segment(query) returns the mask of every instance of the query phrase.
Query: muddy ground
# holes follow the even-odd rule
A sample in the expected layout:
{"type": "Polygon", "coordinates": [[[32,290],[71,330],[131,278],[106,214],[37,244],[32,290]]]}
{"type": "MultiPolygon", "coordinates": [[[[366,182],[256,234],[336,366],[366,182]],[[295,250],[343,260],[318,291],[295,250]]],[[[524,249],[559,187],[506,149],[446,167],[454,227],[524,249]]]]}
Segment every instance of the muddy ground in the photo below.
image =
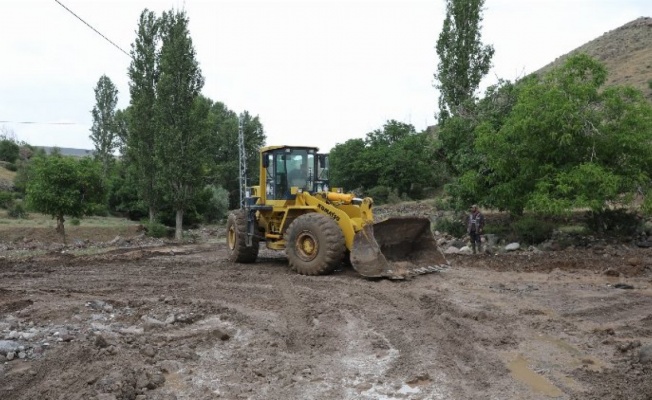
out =
{"type": "Polygon", "coordinates": [[[228,263],[224,243],[117,250],[106,253],[77,255],[59,251],[28,257],[14,257],[7,250],[0,257],[0,399],[25,399],[565,399],[652,399],[652,250],[621,244],[605,249],[571,249],[545,253],[521,252],[492,255],[449,255],[450,269],[404,281],[368,280],[347,268],[325,277],[299,276],[289,270],[284,255],[262,249],[259,261],[251,266],[228,263]]]}

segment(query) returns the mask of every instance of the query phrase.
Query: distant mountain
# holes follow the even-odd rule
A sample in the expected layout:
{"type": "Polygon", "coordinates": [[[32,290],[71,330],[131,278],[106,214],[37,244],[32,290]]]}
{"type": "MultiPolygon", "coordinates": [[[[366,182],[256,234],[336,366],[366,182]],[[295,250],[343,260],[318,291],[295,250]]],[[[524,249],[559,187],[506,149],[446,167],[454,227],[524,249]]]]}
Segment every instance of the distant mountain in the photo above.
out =
{"type": "MultiPolygon", "coordinates": [[[[81,149],[56,147],[61,154],[65,156],[83,157],[90,156],[94,156],[94,150],[81,149]]],[[[36,148],[43,149],[47,154],[51,154],[55,147],[35,146],[36,148]]]]}
{"type": "Polygon", "coordinates": [[[570,55],[582,52],[604,63],[609,73],[606,85],[631,85],[642,91],[648,99],[652,100],[652,89],[649,84],[652,80],[652,17],[641,17],[622,26],[606,33],[599,37],[558,58],[535,73],[541,73],[559,65],[570,55]]]}

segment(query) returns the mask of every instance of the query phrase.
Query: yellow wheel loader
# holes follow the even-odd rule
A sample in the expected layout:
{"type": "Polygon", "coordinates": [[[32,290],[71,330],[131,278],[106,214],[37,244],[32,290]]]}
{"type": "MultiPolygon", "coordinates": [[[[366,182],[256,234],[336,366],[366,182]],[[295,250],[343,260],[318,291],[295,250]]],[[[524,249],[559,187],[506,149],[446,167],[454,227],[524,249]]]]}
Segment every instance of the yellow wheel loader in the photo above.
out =
{"type": "Polygon", "coordinates": [[[448,267],[448,263],[438,248],[431,231],[429,219],[413,217],[392,218],[374,224],[371,198],[357,198],[352,194],[342,193],[341,189],[329,188],[327,155],[319,153],[316,147],[271,146],[260,149],[260,185],[249,188],[242,208],[229,214],[227,222],[227,242],[230,261],[242,263],[254,263],[258,255],[260,242],[264,241],[269,249],[285,251],[291,268],[304,275],[319,275],[329,273],[341,266],[343,262],[349,262],[354,269],[365,277],[401,279],[420,274],[439,271],[448,267]]]}

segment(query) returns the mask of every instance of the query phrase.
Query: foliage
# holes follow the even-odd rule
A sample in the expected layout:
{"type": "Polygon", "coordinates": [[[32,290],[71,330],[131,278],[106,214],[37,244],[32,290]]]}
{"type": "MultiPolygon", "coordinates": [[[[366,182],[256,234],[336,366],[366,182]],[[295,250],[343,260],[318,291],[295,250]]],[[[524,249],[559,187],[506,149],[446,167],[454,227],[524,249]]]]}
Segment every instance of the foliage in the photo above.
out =
{"type": "Polygon", "coordinates": [[[198,205],[200,212],[203,216],[204,221],[209,223],[221,221],[225,219],[228,213],[229,207],[229,194],[227,190],[219,186],[208,185],[200,193],[201,202],[198,205]]]}
{"type": "Polygon", "coordinates": [[[136,171],[136,166],[132,163],[125,162],[124,160],[118,160],[107,182],[108,199],[107,202],[109,209],[118,214],[126,216],[133,221],[139,221],[144,217],[148,216],[148,209],[140,197],[138,191],[138,179],[136,171]]]}
{"type": "Polygon", "coordinates": [[[437,231],[441,232],[445,232],[455,237],[463,237],[467,234],[466,227],[462,220],[461,216],[457,218],[439,218],[435,221],[434,228],[437,231]]]}
{"type": "Polygon", "coordinates": [[[110,79],[106,75],[102,75],[99,80],[94,90],[96,103],[91,112],[93,121],[90,137],[94,144],[95,148],[95,157],[102,162],[103,176],[107,176],[110,166],[113,161],[113,154],[118,146],[117,138],[116,111],[118,90],[110,79]]]}
{"type": "Polygon", "coordinates": [[[446,17],[436,45],[436,50],[439,57],[439,62],[435,78],[437,82],[436,87],[440,91],[439,104],[439,119],[440,123],[450,116],[459,114],[461,105],[473,98],[481,80],[489,71],[494,51],[493,46],[481,44],[481,29],[483,0],[446,0],[446,17]]]}
{"type": "Polygon", "coordinates": [[[18,219],[24,219],[28,217],[28,213],[27,212],[22,204],[23,203],[16,202],[11,205],[8,209],[7,214],[9,218],[18,219]]]}
{"type": "Polygon", "coordinates": [[[150,222],[154,222],[155,215],[158,210],[161,196],[157,185],[158,171],[156,167],[154,150],[157,128],[155,117],[156,87],[160,73],[156,62],[158,53],[160,23],[155,14],[146,9],[140,15],[136,38],[131,49],[131,63],[128,70],[130,94],[130,106],[118,120],[121,124],[119,134],[124,145],[123,157],[133,166],[139,195],[148,209],[150,222]],[[122,123],[126,119],[126,129],[122,123]]]}
{"type": "Polygon", "coordinates": [[[14,202],[15,197],[13,193],[8,191],[0,191],[0,208],[8,209],[14,202]]]}
{"type": "Polygon", "coordinates": [[[81,218],[86,215],[91,215],[95,209],[96,205],[104,203],[104,191],[100,167],[95,161],[87,158],[77,159],[59,156],[37,157],[33,162],[30,178],[27,184],[27,197],[28,205],[34,210],[51,216],[57,220],[57,229],[63,236],[65,241],[64,219],[66,215],[76,218],[81,218]]]}
{"type": "Polygon", "coordinates": [[[159,79],[156,86],[157,98],[155,105],[155,118],[158,129],[158,136],[154,146],[157,168],[160,173],[161,182],[177,215],[175,237],[180,240],[182,236],[183,213],[191,199],[194,191],[204,179],[205,171],[203,167],[208,158],[208,149],[210,144],[207,118],[210,106],[209,100],[199,95],[204,83],[204,79],[198,64],[194,47],[188,31],[188,20],[184,11],[164,12],[161,18],[161,31],[162,45],[159,56],[159,79]]]}
{"type": "Polygon", "coordinates": [[[535,216],[527,215],[529,216],[524,216],[518,219],[511,224],[511,230],[515,233],[519,240],[531,245],[540,243],[551,238],[556,224],[546,220],[540,216],[535,216]]]}
{"type": "Polygon", "coordinates": [[[144,221],[143,224],[145,228],[147,236],[155,238],[160,238],[167,237],[168,233],[168,228],[163,224],[158,222],[154,222],[144,221]]]}
{"type": "Polygon", "coordinates": [[[240,116],[220,102],[211,103],[209,115],[210,145],[211,161],[209,165],[209,176],[208,183],[221,186],[229,192],[229,205],[231,209],[239,207],[239,167],[238,140],[239,121],[242,120],[243,135],[247,162],[247,177],[249,186],[258,184],[259,155],[257,150],[265,144],[266,138],[262,124],[258,116],[253,117],[248,111],[244,111],[240,116]]]}
{"type": "Polygon", "coordinates": [[[636,232],[637,227],[640,225],[640,221],[637,215],[625,209],[620,208],[618,209],[607,209],[589,212],[587,215],[586,222],[587,226],[591,231],[599,233],[609,233],[622,236],[631,235],[636,232]]]}
{"type": "Polygon", "coordinates": [[[502,127],[483,125],[476,140],[477,151],[486,155],[486,171],[466,171],[459,180],[482,195],[478,202],[519,215],[526,209],[551,214],[559,214],[574,208],[589,208],[595,211],[603,210],[610,202],[617,202],[623,195],[631,196],[643,187],[646,191],[650,184],[652,169],[652,106],[635,89],[616,87],[602,89],[607,74],[601,63],[581,54],[570,57],[562,67],[554,70],[542,77],[528,79],[519,86],[516,103],[502,127]]]}
{"type": "Polygon", "coordinates": [[[0,161],[4,161],[14,164],[19,157],[20,147],[15,141],[6,138],[0,140],[0,161]]]}
{"type": "Polygon", "coordinates": [[[388,186],[376,186],[366,191],[365,195],[372,198],[374,200],[374,204],[380,205],[387,204],[391,190],[388,186]]]}
{"type": "MultiPolygon", "coordinates": [[[[380,129],[368,133],[365,139],[352,139],[331,149],[330,158],[331,173],[330,177],[332,186],[343,187],[348,191],[360,190],[368,193],[373,188],[381,186],[395,191],[399,198],[422,198],[427,189],[441,185],[446,174],[445,167],[436,161],[437,144],[426,132],[416,133],[412,125],[390,120],[380,129]]],[[[376,189],[376,194],[384,198],[383,190],[376,189]]]]}

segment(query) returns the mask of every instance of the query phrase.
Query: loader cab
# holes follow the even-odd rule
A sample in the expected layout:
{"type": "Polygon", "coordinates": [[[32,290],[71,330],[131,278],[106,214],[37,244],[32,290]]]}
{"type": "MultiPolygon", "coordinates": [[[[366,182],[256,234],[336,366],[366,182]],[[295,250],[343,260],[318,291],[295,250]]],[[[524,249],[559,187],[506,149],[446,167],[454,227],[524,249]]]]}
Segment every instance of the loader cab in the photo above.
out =
{"type": "Polygon", "coordinates": [[[319,154],[317,148],[307,147],[299,147],[282,146],[263,149],[261,161],[262,165],[261,177],[265,179],[264,189],[266,200],[290,200],[296,198],[296,192],[300,190],[313,193],[317,191],[328,190],[328,181],[320,176],[327,167],[327,159],[324,154],[319,154]]]}

